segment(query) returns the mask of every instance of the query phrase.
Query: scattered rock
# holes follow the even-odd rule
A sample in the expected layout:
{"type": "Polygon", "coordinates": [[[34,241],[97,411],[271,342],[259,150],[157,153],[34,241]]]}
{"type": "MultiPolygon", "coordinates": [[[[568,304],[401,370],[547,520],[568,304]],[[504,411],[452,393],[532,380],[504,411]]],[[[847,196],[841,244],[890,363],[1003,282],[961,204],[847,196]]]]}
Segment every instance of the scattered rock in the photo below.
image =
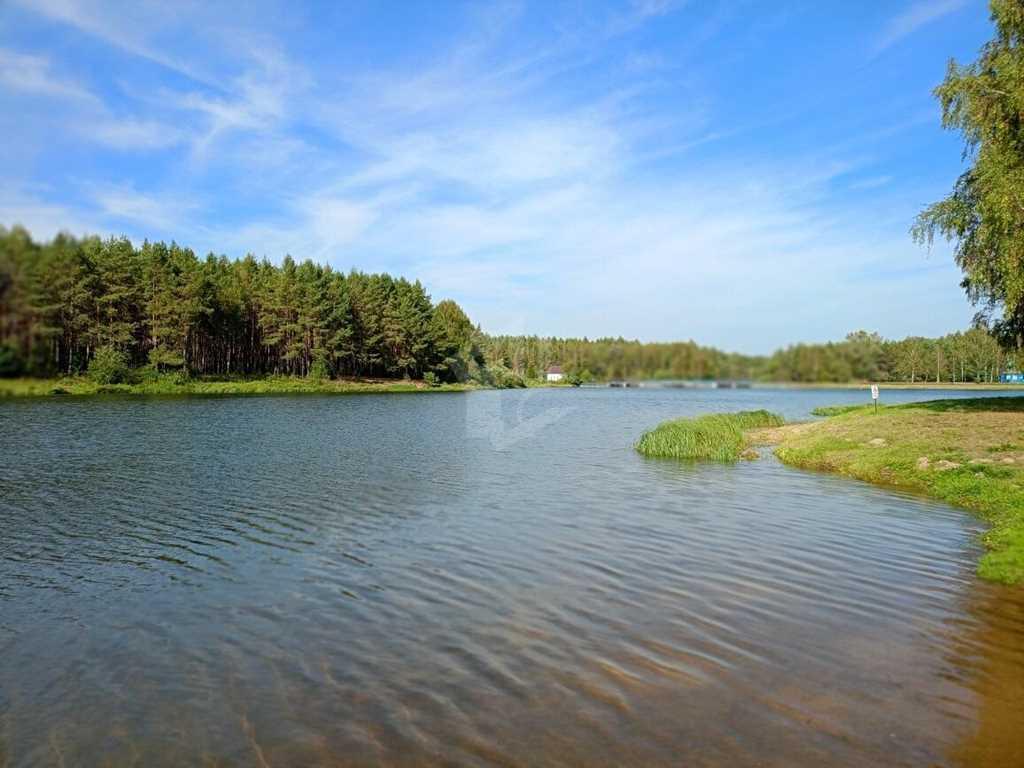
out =
{"type": "Polygon", "coordinates": [[[935,464],[935,468],[939,471],[945,471],[958,468],[962,465],[958,462],[954,462],[946,460],[940,460],[935,464]]]}
{"type": "Polygon", "coordinates": [[[970,463],[975,464],[989,464],[993,463],[993,459],[983,458],[970,459],[970,463]]]}
{"type": "Polygon", "coordinates": [[[760,455],[757,450],[752,448],[748,448],[741,453],[740,457],[745,460],[754,460],[759,459],[760,455]]]}
{"type": "Polygon", "coordinates": [[[927,456],[921,456],[917,461],[916,466],[918,470],[928,470],[930,466],[930,462],[927,456]]]}
{"type": "Polygon", "coordinates": [[[1004,464],[1011,464],[1015,463],[1015,459],[1011,457],[1005,457],[1000,461],[1004,464]]]}
{"type": "Polygon", "coordinates": [[[882,438],[874,438],[867,443],[870,445],[876,447],[881,447],[887,444],[886,440],[882,438]]]}

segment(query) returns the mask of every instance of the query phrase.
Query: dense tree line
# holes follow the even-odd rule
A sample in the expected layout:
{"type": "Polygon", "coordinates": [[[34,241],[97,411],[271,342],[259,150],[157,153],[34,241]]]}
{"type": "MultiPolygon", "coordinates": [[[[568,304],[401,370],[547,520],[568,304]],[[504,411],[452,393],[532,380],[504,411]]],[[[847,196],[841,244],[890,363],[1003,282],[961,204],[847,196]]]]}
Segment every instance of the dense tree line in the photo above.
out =
{"type": "Polygon", "coordinates": [[[246,375],[281,374],[308,376],[419,377],[429,373],[449,380],[478,374],[482,360],[477,344],[478,332],[456,303],[444,300],[435,306],[421,284],[385,274],[343,273],[306,261],[299,263],[288,257],[278,266],[251,256],[236,260],[210,255],[203,259],[179,245],[146,242],[136,249],[127,238],[74,238],[63,234],[46,244],[35,243],[24,229],[17,228],[0,231],[0,364],[8,371],[39,375],[66,374],[85,371],[99,349],[115,349],[135,367],[203,375],[246,375]]]}
{"type": "Polygon", "coordinates": [[[180,245],[145,242],[138,248],[125,238],[74,238],[63,234],[46,244],[35,243],[24,229],[0,230],[0,374],[48,376],[81,373],[93,366],[115,371],[120,359],[135,369],[180,375],[243,376],[274,374],[325,377],[422,377],[508,386],[543,377],[549,365],[560,364],[574,380],[657,379],[769,380],[794,382],[893,381],[991,381],[1015,362],[983,327],[937,339],[911,338],[893,342],[861,330],[838,343],[793,345],[766,357],[731,354],[693,342],[649,343],[619,339],[544,338],[535,336],[488,336],[480,332],[456,303],[446,300],[435,305],[421,284],[383,274],[343,273],[309,262],[285,258],[280,267],[251,256],[235,260],[210,255],[202,259],[180,245]]]}
{"type": "Polygon", "coordinates": [[[484,354],[488,365],[508,368],[517,375],[532,378],[543,375],[549,365],[559,364],[570,374],[600,380],[637,379],[750,379],[759,377],[762,371],[764,358],[724,352],[714,348],[701,346],[692,341],[664,343],[644,343],[622,339],[548,338],[533,336],[492,336],[484,338],[484,354]]]}
{"type": "Polygon", "coordinates": [[[598,340],[500,336],[483,338],[484,354],[489,365],[506,367],[516,374],[530,378],[542,373],[550,363],[560,363],[571,375],[586,380],[646,379],[719,380],[753,380],[787,382],[901,381],[986,382],[997,380],[1001,371],[1014,365],[1014,357],[1006,354],[988,330],[977,328],[935,339],[912,337],[898,341],[885,340],[877,334],[857,331],[840,342],[792,345],[769,356],[750,356],[727,353],[691,342],[655,343],[609,339],[598,340]]]}
{"type": "Polygon", "coordinates": [[[991,333],[981,327],[936,338],[910,337],[900,340],[885,340],[877,334],[860,331],[849,334],[844,341],[825,344],[800,344],[778,351],[767,359],[761,378],[797,382],[889,381],[910,382],[997,382],[1001,371],[1016,370],[1016,355],[1006,353],[991,333]]]}

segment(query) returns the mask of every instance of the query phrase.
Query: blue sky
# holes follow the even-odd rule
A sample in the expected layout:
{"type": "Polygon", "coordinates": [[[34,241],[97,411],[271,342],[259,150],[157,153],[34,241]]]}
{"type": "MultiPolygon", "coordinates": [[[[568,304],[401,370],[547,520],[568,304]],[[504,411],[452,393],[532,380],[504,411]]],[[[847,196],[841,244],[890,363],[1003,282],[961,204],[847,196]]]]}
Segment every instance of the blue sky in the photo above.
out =
{"type": "Polygon", "coordinates": [[[386,270],[422,280],[435,299],[454,298],[489,332],[688,339],[739,351],[764,352],[789,342],[827,340],[862,327],[892,337],[938,334],[965,327],[971,317],[948,246],[923,251],[907,235],[916,211],[945,194],[962,169],[958,137],[942,131],[931,89],[942,79],[949,57],[970,61],[991,32],[986,6],[977,0],[920,0],[916,2],[568,2],[510,3],[402,2],[239,3],[53,0],[8,0],[0,5],[0,224],[22,224],[42,239],[60,230],[179,241],[201,253],[309,258],[343,269],[386,270]]]}

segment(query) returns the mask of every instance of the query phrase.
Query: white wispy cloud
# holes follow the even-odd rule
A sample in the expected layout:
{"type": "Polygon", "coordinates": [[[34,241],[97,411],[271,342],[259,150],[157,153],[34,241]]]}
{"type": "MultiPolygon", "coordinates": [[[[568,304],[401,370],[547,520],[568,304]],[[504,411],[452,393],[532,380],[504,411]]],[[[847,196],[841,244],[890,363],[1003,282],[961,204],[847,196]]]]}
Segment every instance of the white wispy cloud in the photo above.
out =
{"type": "Polygon", "coordinates": [[[894,179],[891,175],[877,175],[859,179],[850,183],[848,187],[852,190],[867,190],[880,188],[889,185],[894,179]]]}
{"type": "Polygon", "coordinates": [[[147,150],[164,149],[178,145],[187,139],[189,133],[167,122],[110,116],[100,120],[87,122],[75,127],[85,136],[92,141],[117,149],[130,150],[147,150]]]}
{"type": "Polygon", "coordinates": [[[210,151],[217,141],[227,136],[240,132],[266,133],[274,130],[285,116],[289,101],[307,82],[307,76],[304,69],[290,62],[283,54],[261,50],[258,56],[242,74],[228,81],[222,81],[221,86],[224,96],[196,91],[180,94],[168,91],[164,100],[179,109],[199,113],[205,126],[195,137],[192,146],[193,156],[201,156],[210,151]]]}
{"type": "Polygon", "coordinates": [[[677,10],[686,4],[686,0],[630,0],[626,10],[613,15],[608,26],[608,33],[613,36],[632,32],[650,20],[677,10]]]}
{"type": "Polygon", "coordinates": [[[683,4],[683,0],[631,0],[630,6],[636,14],[643,18],[647,18],[662,15],[678,8],[683,4]]]}
{"type": "Polygon", "coordinates": [[[0,48],[0,89],[60,101],[65,114],[72,119],[67,120],[68,127],[77,134],[93,142],[117,149],[144,150],[165,148],[182,142],[187,133],[172,124],[151,119],[139,119],[123,114],[113,114],[97,94],[75,79],[59,74],[48,56],[21,53],[0,48]]]}
{"type": "Polygon", "coordinates": [[[186,132],[169,123],[150,119],[139,119],[123,114],[113,114],[99,96],[81,83],[58,73],[47,56],[20,53],[0,48],[0,89],[62,102],[69,129],[91,142],[122,150],[147,150],[167,148],[185,141],[186,132]]]}
{"type": "Polygon", "coordinates": [[[102,223],[76,206],[51,202],[48,198],[52,196],[53,190],[48,188],[29,188],[15,184],[8,184],[0,190],[0,226],[22,225],[37,238],[50,239],[60,232],[65,231],[78,235],[97,233],[105,231],[102,223]]]}
{"type": "Polygon", "coordinates": [[[875,41],[872,50],[872,55],[877,55],[915,32],[924,26],[934,22],[962,8],[967,4],[967,0],[920,0],[889,20],[875,41]]]}
{"type": "Polygon", "coordinates": [[[195,80],[210,83],[215,82],[186,59],[167,55],[165,47],[153,44],[146,33],[153,29],[165,29],[181,22],[184,15],[182,8],[153,0],[137,0],[131,3],[104,2],[100,0],[10,0],[29,11],[75,28],[81,32],[95,37],[108,44],[195,80]]]}
{"type": "Polygon", "coordinates": [[[89,193],[99,215],[103,220],[119,224],[123,227],[126,223],[132,226],[129,231],[148,231],[157,230],[163,233],[173,233],[179,227],[181,222],[189,220],[198,207],[194,202],[165,194],[161,195],[141,192],[130,184],[109,184],[89,189],[89,193]]]}
{"type": "Polygon", "coordinates": [[[99,103],[96,97],[84,86],[72,79],[55,73],[51,60],[47,56],[27,54],[0,48],[0,87],[19,92],[79,101],[92,105],[99,103]]]}
{"type": "MultiPolygon", "coordinates": [[[[80,135],[104,146],[128,150],[161,149],[187,143],[193,160],[201,163],[222,140],[242,133],[270,134],[279,128],[292,94],[302,90],[310,81],[305,69],[285,56],[272,36],[252,30],[228,8],[194,3],[172,6],[152,0],[142,0],[128,5],[102,0],[12,0],[28,12],[100,40],[116,50],[184,77],[192,88],[148,88],[133,84],[128,73],[117,83],[122,94],[148,113],[144,118],[111,109],[103,99],[85,87],[56,76],[47,57],[0,51],[0,83],[22,90],[78,99],[93,112],[72,128],[80,135]],[[182,40],[193,42],[197,36],[222,52],[227,64],[211,65],[209,56],[193,56],[182,40]]],[[[280,144],[296,145],[296,139],[279,133],[280,144]]],[[[263,146],[273,154],[279,150],[263,146]]]]}

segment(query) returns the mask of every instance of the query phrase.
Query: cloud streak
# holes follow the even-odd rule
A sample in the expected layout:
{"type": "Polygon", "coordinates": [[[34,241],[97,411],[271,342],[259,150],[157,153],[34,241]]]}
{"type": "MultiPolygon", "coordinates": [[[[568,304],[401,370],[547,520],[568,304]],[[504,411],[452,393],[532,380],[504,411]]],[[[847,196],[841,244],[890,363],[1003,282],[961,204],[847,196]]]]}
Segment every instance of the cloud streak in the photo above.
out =
{"type": "Polygon", "coordinates": [[[901,13],[894,16],[888,21],[876,40],[872,49],[872,55],[876,56],[913,34],[926,25],[931,24],[950,14],[962,9],[968,0],[920,0],[901,13]]]}
{"type": "Polygon", "coordinates": [[[165,54],[163,47],[150,44],[146,32],[151,29],[170,26],[180,17],[171,6],[149,0],[141,0],[128,4],[116,4],[84,0],[11,0],[27,10],[74,28],[80,32],[97,38],[110,45],[194,80],[209,83],[214,82],[185,61],[165,54]]]}
{"type": "Polygon", "coordinates": [[[88,89],[73,80],[62,77],[53,71],[52,61],[46,56],[25,54],[10,50],[0,49],[0,87],[10,91],[60,99],[68,99],[92,105],[99,105],[99,101],[88,89]]]}

